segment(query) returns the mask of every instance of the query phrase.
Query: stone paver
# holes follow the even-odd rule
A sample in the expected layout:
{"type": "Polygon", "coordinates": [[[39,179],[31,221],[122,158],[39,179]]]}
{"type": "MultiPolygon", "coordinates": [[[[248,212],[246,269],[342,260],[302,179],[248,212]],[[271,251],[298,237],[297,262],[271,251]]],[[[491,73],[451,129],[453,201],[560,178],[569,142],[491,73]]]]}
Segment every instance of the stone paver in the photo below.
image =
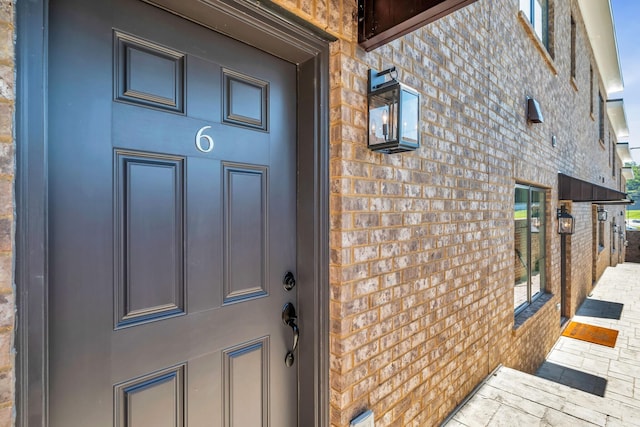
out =
{"type": "Polygon", "coordinates": [[[626,263],[606,270],[590,296],[580,308],[572,320],[579,322],[619,330],[616,347],[610,348],[561,336],[535,376],[501,366],[492,374],[476,392],[444,425],[451,427],[517,426],[521,427],[536,426],[572,427],[578,426],[625,427],[640,426],[640,264],[626,263]]]}

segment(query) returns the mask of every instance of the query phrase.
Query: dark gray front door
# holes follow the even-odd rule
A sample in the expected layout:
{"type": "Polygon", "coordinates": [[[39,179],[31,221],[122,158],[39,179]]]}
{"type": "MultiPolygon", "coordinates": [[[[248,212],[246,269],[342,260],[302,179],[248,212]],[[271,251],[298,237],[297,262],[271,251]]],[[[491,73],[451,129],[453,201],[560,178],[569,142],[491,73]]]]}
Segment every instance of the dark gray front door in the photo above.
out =
{"type": "Polygon", "coordinates": [[[296,303],[296,289],[285,291],[281,278],[296,266],[296,66],[137,0],[60,0],[51,2],[49,69],[49,337],[49,415],[51,426],[189,426],[283,427],[297,425],[297,364],[285,366],[285,355],[292,345],[292,330],[281,322],[283,304],[296,303]]]}

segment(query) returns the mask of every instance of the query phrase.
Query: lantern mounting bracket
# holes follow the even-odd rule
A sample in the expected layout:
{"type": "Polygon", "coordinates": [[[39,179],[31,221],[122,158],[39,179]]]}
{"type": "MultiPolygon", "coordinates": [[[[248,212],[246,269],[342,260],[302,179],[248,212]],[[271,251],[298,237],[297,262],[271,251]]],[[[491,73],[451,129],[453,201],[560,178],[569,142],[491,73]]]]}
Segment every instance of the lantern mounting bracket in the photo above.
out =
{"type": "Polygon", "coordinates": [[[393,66],[385,70],[379,72],[370,68],[369,73],[369,92],[372,92],[376,90],[381,89],[389,85],[393,84],[397,82],[397,70],[395,66],[393,66]],[[386,75],[390,75],[390,80],[387,80],[386,75]]]}

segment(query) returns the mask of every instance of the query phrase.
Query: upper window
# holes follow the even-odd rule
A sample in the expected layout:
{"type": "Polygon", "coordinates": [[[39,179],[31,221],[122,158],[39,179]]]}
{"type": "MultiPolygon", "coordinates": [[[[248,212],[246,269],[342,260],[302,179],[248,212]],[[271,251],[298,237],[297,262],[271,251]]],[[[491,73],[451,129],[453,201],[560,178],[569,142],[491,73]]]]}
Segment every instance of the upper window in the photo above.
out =
{"type": "Polygon", "coordinates": [[[615,177],[616,175],[616,159],[617,155],[616,148],[616,142],[611,133],[609,135],[610,146],[611,148],[611,158],[612,176],[615,177]]]}
{"type": "Polygon", "coordinates": [[[594,75],[593,68],[590,64],[590,90],[589,94],[590,98],[590,114],[593,119],[594,117],[594,75]]]}
{"type": "Polygon", "coordinates": [[[605,123],[604,119],[605,109],[605,105],[604,100],[601,93],[599,91],[598,97],[598,101],[599,109],[598,113],[599,135],[599,141],[604,144],[605,140],[605,123]]]}
{"type": "Polygon", "coordinates": [[[571,16],[571,47],[570,58],[571,62],[570,67],[571,65],[571,77],[576,78],[576,23],[573,16],[571,16]]]}
{"type": "Polygon", "coordinates": [[[517,313],[530,304],[536,297],[542,294],[545,288],[545,250],[546,242],[545,235],[546,223],[545,190],[525,185],[516,185],[514,201],[514,244],[515,248],[514,259],[514,308],[517,313]]]}
{"type": "Polygon", "coordinates": [[[531,23],[538,37],[547,49],[549,49],[548,18],[548,0],[520,0],[520,7],[531,23]]]}

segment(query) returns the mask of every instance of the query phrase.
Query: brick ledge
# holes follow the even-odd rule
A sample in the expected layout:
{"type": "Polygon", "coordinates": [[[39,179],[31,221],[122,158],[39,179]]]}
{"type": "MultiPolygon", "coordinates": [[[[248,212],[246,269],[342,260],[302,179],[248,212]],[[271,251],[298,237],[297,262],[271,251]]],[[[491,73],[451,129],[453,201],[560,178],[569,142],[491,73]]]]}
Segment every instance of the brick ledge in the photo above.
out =
{"type": "Polygon", "coordinates": [[[534,29],[529,20],[523,11],[518,11],[518,19],[529,36],[532,40],[535,46],[542,56],[545,62],[554,75],[558,76],[558,72],[553,59],[549,53],[547,49],[542,42],[538,37],[534,29]]]}
{"type": "Polygon", "coordinates": [[[524,310],[516,315],[514,319],[514,331],[516,330],[526,323],[526,321],[532,318],[545,306],[547,302],[551,301],[554,295],[549,293],[544,293],[537,298],[524,310]]]}

